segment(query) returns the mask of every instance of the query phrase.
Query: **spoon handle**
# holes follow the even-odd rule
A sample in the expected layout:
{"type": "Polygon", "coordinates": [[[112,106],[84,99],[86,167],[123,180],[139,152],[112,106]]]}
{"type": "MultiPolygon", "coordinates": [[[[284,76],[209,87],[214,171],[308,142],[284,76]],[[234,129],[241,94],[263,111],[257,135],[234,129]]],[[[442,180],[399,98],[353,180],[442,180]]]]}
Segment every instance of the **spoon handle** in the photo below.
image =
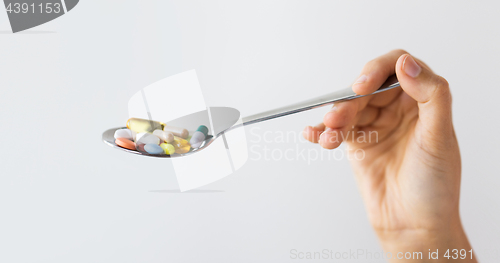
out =
{"type": "Polygon", "coordinates": [[[398,87],[401,87],[395,75],[393,75],[387,79],[387,81],[376,91],[370,94],[364,95],[358,95],[353,92],[351,87],[311,99],[275,109],[242,118],[242,125],[248,125],[272,119],[297,113],[313,109],[335,103],[333,102],[345,101],[354,99],[379,93],[398,87]]]}

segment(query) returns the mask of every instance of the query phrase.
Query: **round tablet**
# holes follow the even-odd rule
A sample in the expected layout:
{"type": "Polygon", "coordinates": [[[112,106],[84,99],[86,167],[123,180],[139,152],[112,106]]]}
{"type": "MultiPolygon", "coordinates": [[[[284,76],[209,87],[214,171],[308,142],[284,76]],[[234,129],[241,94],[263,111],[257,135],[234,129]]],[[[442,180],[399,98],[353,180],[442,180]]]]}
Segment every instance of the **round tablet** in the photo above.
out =
{"type": "Polygon", "coordinates": [[[136,150],[136,148],[135,143],[130,140],[123,138],[117,138],[115,141],[116,144],[121,147],[132,150],[136,150]]]}
{"type": "Polygon", "coordinates": [[[144,150],[150,154],[159,154],[164,153],[164,152],[163,148],[156,144],[147,144],[144,146],[144,150]]]}

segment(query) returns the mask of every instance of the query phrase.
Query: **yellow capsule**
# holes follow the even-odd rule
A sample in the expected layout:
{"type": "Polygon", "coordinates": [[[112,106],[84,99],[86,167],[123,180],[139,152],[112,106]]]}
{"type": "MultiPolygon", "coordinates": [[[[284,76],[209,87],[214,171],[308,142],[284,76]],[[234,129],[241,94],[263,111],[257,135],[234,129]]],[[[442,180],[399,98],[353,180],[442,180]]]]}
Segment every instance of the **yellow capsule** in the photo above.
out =
{"type": "Polygon", "coordinates": [[[171,144],[166,143],[162,143],[161,145],[160,143],[160,147],[164,150],[165,154],[171,155],[172,154],[175,152],[175,147],[171,144]]]}
{"type": "Polygon", "coordinates": [[[143,119],[137,118],[130,118],[127,122],[126,127],[127,125],[127,128],[137,133],[141,133],[146,132],[151,133],[157,129],[162,130],[165,126],[165,124],[161,122],[143,119]]]}
{"type": "Polygon", "coordinates": [[[172,146],[173,144],[175,148],[175,153],[188,153],[191,148],[191,147],[188,141],[182,138],[175,136],[174,137],[174,141],[172,142],[172,146]]]}

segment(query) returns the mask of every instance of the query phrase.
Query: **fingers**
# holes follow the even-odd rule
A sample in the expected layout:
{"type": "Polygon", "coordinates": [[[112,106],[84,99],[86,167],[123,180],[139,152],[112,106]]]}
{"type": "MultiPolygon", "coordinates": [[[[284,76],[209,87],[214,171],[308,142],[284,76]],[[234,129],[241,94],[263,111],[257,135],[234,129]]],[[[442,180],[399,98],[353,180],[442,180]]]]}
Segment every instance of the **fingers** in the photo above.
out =
{"type": "Polygon", "coordinates": [[[381,108],[386,106],[390,104],[401,95],[402,89],[400,88],[396,88],[377,94],[373,95],[368,104],[368,105],[381,108]]]}
{"type": "Polygon", "coordinates": [[[350,138],[355,134],[348,132],[354,129],[354,127],[362,127],[370,125],[376,121],[380,112],[380,108],[368,106],[363,109],[359,112],[354,111],[356,108],[354,104],[350,102],[345,102],[336,106],[337,108],[327,113],[324,118],[324,122],[326,126],[325,130],[321,133],[318,141],[321,146],[326,149],[333,149],[339,147],[341,143],[350,138]]]}
{"type": "MultiPolygon", "coordinates": [[[[335,104],[329,112],[325,114],[323,121],[324,125],[330,129],[325,130],[323,126],[320,131],[307,127],[305,131],[304,137],[313,142],[319,142],[324,148],[331,149],[339,146],[343,139],[338,133],[346,132],[351,129],[353,125],[365,126],[371,124],[377,117],[379,111],[373,107],[384,107],[396,99],[401,94],[401,89],[395,89],[377,95],[365,97],[350,101],[335,104]]],[[[353,90],[358,94],[368,94],[375,91],[386,81],[388,77],[394,74],[395,70],[394,66],[400,56],[406,52],[402,50],[394,50],[366,64],[362,71],[358,80],[353,86],[353,90]]]]}
{"type": "Polygon", "coordinates": [[[346,133],[354,124],[361,125],[368,125],[376,119],[378,112],[378,108],[368,106],[365,108],[368,101],[369,100],[363,101],[364,97],[354,101],[342,102],[334,105],[330,111],[326,113],[322,123],[316,126],[307,126],[303,131],[303,137],[309,141],[315,143],[319,143],[323,148],[330,149],[338,147],[343,140],[346,133]],[[358,112],[359,107],[363,107],[364,109],[358,112]]]}
{"type": "Polygon", "coordinates": [[[348,131],[352,129],[354,125],[359,126],[365,126],[369,125],[375,121],[379,114],[380,108],[387,105],[396,99],[401,92],[400,88],[386,92],[388,94],[379,94],[372,96],[363,97],[355,100],[337,103],[333,106],[331,110],[324,115],[323,122],[321,125],[314,127],[309,126],[304,129],[303,134],[304,138],[314,143],[318,143],[324,148],[329,149],[333,149],[337,147],[343,142],[348,131]]]}
{"type": "Polygon", "coordinates": [[[376,107],[368,106],[367,107],[357,114],[356,119],[356,123],[355,121],[356,126],[367,126],[373,123],[379,116],[380,112],[380,108],[376,107]]]}
{"type": "Polygon", "coordinates": [[[308,125],[303,131],[303,137],[309,141],[315,143],[319,143],[323,148],[330,149],[338,147],[342,141],[342,136],[343,132],[346,128],[351,126],[353,122],[357,121],[355,118],[358,112],[358,108],[361,106],[365,107],[369,100],[362,98],[361,99],[352,101],[338,103],[334,105],[330,111],[326,113],[323,119],[323,123],[313,127],[308,125]]]}
{"type": "Polygon", "coordinates": [[[355,109],[355,105],[351,103],[342,103],[342,105],[337,106],[339,109],[327,113],[324,118],[324,122],[330,123],[333,126],[337,126],[337,128],[332,128],[327,125],[323,133],[320,134],[319,143],[324,149],[333,149],[339,147],[341,143],[350,138],[348,136],[354,136],[353,134],[349,135],[349,131],[354,128],[354,124],[357,126],[363,126],[368,125],[375,121],[379,113],[380,108],[372,107],[366,107],[359,112],[354,112],[354,116],[352,116],[353,109],[355,109]]]}
{"type": "Polygon", "coordinates": [[[326,149],[333,149],[338,147],[346,138],[349,130],[351,130],[355,124],[366,125],[375,120],[377,113],[377,109],[373,107],[366,107],[370,100],[369,96],[354,100],[335,104],[334,105],[331,110],[324,115],[323,122],[326,127],[325,131],[320,135],[319,144],[326,149]]]}
{"type": "Polygon", "coordinates": [[[303,132],[304,137],[311,142],[318,143],[324,148],[331,149],[338,147],[344,139],[344,135],[355,126],[359,129],[381,129],[392,130],[397,123],[400,116],[390,107],[397,106],[399,110],[410,111],[418,115],[420,125],[424,125],[427,133],[439,133],[446,130],[453,131],[451,123],[451,96],[447,81],[441,77],[434,74],[426,64],[412,57],[402,50],[394,50],[367,63],[363,69],[358,79],[353,85],[353,91],[359,94],[368,94],[377,90],[386,80],[389,76],[396,74],[402,88],[395,89],[371,96],[335,104],[333,108],[324,115],[323,124],[313,127],[306,127],[303,132]],[[418,103],[418,114],[414,105],[418,103]]]}
{"type": "Polygon", "coordinates": [[[335,129],[329,128],[327,127],[323,133],[320,136],[319,144],[324,148],[327,149],[333,149],[338,147],[342,143],[345,138],[346,133],[347,129],[346,127],[339,129],[335,129]]]}
{"type": "Polygon", "coordinates": [[[404,54],[398,59],[395,67],[397,76],[403,90],[411,97],[418,102],[419,114],[420,123],[425,126],[427,131],[436,134],[447,130],[452,129],[451,120],[451,95],[448,82],[443,78],[435,74],[425,66],[421,64],[408,54],[404,54]]]}
{"type": "Polygon", "coordinates": [[[360,109],[365,107],[369,100],[368,98],[360,98],[360,99],[334,104],[330,111],[325,114],[323,120],[324,125],[327,127],[324,132],[320,136],[319,143],[323,148],[328,149],[333,149],[338,147],[343,141],[346,133],[352,126],[356,121],[356,117],[360,109]]]}
{"type": "Polygon", "coordinates": [[[387,79],[387,78],[395,73],[395,68],[394,66],[400,56],[408,53],[403,50],[394,50],[369,62],[364,66],[358,78],[352,86],[353,91],[357,94],[364,95],[371,93],[377,90],[387,79]]]}
{"type": "Polygon", "coordinates": [[[353,101],[343,102],[336,104],[330,109],[330,111],[325,114],[323,118],[323,122],[325,126],[334,129],[338,128],[342,128],[351,124],[358,111],[358,101],[354,100],[353,101]]]}
{"type": "Polygon", "coordinates": [[[312,127],[313,126],[307,126],[303,131],[303,137],[307,140],[314,143],[318,143],[321,134],[325,129],[325,125],[322,123],[316,126],[312,127]]]}

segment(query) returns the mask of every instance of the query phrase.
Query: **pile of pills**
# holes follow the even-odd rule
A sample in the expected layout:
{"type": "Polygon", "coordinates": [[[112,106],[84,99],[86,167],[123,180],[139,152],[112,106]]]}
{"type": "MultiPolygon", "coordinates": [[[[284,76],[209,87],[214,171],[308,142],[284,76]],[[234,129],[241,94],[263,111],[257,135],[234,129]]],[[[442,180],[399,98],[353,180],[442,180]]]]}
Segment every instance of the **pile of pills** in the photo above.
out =
{"type": "Polygon", "coordinates": [[[168,155],[186,153],[193,149],[199,148],[207,136],[208,134],[208,128],[203,125],[199,126],[197,130],[191,136],[187,129],[169,126],[168,126],[161,122],[154,121],[136,118],[132,118],[127,121],[127,128],[116,130],[114,136],[116,145],[130,150],[134,150],[155,155],[167,154],[168,155]]]}

